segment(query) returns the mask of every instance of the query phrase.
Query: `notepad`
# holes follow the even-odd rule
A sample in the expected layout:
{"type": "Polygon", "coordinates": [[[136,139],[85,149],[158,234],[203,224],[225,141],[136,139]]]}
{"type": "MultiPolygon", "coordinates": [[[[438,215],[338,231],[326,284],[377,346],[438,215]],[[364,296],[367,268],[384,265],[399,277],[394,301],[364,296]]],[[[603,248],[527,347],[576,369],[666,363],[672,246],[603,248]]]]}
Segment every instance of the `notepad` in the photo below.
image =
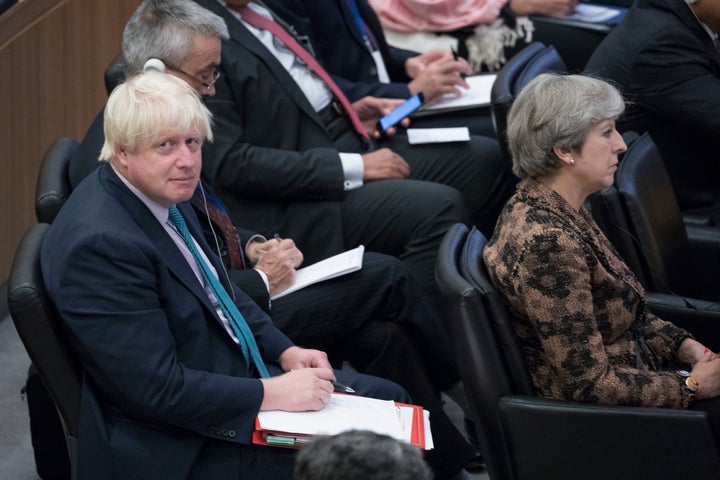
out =
{"type": "Polygon", "coordinates": [[[306,267],[299,269],[295,272],[295,276],[294,281],[289,288],[271,297],[271,301],[313,284],[341,276],[361,269],[364,252],[364,245],[328,258],[306,267]]]}
{"type": "Polygon", "coordinates": [[[459,87],[462,93],[458,96],[451,94],[445,94],[439,102],[428,106],[424,106],[415,116],[423,116],[432,112],[441,112],[459,110],[476,107],[489,106],[491,101],[491,92],[496,76],[495,74],[482,74],[467,77],[465,80],[469,84],[470,88],[466,89],[459,87]]]}

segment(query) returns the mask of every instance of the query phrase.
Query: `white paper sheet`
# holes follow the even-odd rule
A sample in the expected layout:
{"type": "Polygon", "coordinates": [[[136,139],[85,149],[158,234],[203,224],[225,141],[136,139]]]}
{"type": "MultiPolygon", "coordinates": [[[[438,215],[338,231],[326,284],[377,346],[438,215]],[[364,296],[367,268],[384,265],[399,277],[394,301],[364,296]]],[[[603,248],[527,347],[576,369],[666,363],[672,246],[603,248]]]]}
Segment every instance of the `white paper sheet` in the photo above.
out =
{"type": "Polygon", "coordinates": [[[276,299],[312,284],[347,274],[361,269],[364,251],[364,245],[356,248],[328,258],[306,267],[297,270],[293,284],[287,289],[271,297],[272,300],[276,299]]]}
{"type": "Polygon", "coordinates": [[[470,137],[469,129],[466,127],[453,127],[451,128],[419,128],[415,129],[411,128],[407,129],[408,143],[412,145],[416,144],[435,143],[441,143],[463,141],[469,141],[470,137]]]}
{"type": "Polygon", "coordinates": [[[470,87],[469,89],[464,89],[460,86],[461,94],[457,96],[451,94],[447,94],[437,103],[422,108],[421,111],[443,110],[449,108],[484,106],[490,105],[491,95],[491,90],[496,77],[496,74],[483,74],[466,77],[466,80],[470,87]]]}

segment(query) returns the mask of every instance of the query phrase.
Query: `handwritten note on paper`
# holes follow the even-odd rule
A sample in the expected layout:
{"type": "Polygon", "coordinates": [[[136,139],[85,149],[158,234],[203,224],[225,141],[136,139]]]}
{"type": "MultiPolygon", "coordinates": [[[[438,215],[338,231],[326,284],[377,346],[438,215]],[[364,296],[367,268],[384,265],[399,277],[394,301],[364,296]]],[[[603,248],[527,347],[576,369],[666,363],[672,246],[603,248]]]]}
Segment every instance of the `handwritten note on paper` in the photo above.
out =
{"type": "Polygon", "coordinates": [[[393,401],[387,401],[364,397],[349,395],[339,395],[333,394],[330,401],[322,410],[307,412],[265,411],[258,413],[258,419],[262,429],[268,431],[291,432],[296,434],[311,435],[334,435],[348,430],[357,429],[369,430],[374,432],[388,435],[399,440],[406,440],[407,435],[404,431],[400,416],[400,411],[393,401]]]}

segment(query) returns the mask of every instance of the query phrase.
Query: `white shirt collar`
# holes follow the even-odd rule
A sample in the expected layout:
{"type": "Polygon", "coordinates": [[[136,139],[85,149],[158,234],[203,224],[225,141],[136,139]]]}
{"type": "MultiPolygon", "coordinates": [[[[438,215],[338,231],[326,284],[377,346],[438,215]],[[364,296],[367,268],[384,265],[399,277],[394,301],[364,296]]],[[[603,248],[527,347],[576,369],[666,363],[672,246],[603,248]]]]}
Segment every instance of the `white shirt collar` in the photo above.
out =
{"type": "Polygon", "coordinates": [[[110,164],[113,170],[124,184],[128,187],[133,194],[144,203],[159,222],[163,225],[168,221],[169,215],[169,209],[163,206],[151,199],[137,188],[116,169],[114,165],[110,164]]]}

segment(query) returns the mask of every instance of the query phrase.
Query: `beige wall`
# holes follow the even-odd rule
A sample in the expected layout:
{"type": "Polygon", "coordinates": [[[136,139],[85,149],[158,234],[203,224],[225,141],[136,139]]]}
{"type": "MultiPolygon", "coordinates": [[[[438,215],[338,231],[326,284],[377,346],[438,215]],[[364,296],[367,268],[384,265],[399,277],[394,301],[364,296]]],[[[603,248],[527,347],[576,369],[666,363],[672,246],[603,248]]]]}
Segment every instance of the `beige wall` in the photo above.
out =
{"type": "Polygon", "coordinates": [[[0,259],[0,284],[6,279],[15,249],[24,232],[36,221],[34,213],[34,190],[37,173],[44,151],[60,136],[71,136],[80,141],[92,120],[105,103],[106,95],[103,80],[104,69],[119,51],[121,32],[126,22],[141,0],[24,0],[0,16],[0,133],[3,139],[0,149],[0,259]]]}

